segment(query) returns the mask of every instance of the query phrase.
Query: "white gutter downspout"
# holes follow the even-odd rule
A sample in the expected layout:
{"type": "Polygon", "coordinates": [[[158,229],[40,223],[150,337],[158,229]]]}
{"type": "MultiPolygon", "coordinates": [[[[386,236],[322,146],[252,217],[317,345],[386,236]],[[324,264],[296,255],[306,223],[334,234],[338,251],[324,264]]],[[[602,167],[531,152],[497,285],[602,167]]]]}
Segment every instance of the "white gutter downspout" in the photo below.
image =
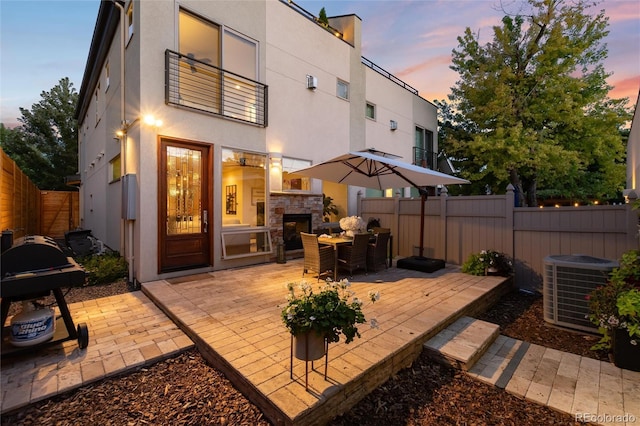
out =
{"type": "MultiPolygon", "coordinates": [[[[126,42],[125,11],[124,6],[117,0],[112,0],[113,4],[120,10],[120,34],[121,38],[120,49],[120,55],[121,65],[120,69],[121,103],[120,107],[121,115],[121,128],[123,131],[120,150],[121,154],[121,176],[126,176],[127,172],[127,151],[128,129],[130,125],[126,120],[125,78],[125,46],[126,42]]],[[[125,222],[125,226],[121,226],[121,249],[124,253],[128,263],[128,283],[133,283],[134,277],[133,237],[133,221],[122,217],[121,220],[125,222]]]]}

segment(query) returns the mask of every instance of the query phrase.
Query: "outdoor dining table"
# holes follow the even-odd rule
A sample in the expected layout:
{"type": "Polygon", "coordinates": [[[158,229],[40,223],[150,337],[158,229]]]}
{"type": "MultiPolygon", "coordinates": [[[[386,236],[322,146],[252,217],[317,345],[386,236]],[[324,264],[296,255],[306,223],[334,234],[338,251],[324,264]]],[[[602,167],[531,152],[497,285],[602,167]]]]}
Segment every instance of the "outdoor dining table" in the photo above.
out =
{"type": "Polygon", "coordinates": [[[344,245],[349,245],[353,244],[353,237],[337,236],[318,236],[318,243],[320,244],[333,246],[334,250],[334,281],[337,281],[338,272],[338,247],[344,245]]]}

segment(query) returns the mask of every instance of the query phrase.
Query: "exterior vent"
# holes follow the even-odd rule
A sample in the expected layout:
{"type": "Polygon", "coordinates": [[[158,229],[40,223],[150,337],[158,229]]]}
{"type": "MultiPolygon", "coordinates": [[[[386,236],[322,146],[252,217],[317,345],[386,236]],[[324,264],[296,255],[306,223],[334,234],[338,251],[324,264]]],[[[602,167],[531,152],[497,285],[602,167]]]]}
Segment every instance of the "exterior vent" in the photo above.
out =
{"type": "Polygon", "coordinates": [[[586,297],[597,287],[605,285],[611,271],[619,266],[617,262],[610,260],[581,255],[555,255],[544,258],[543,297],[544,320],[552,324],[590,332],[597,332],[597,328],[586,318],[589,313],[588,301],[586,297]]]}
{"type": "Polygon", "coordinates": [[[311,75],[307,75],[306,78],[307,84],[307,88],[311,90],[316,90],[318,82],[317,77],[311,75]]]}

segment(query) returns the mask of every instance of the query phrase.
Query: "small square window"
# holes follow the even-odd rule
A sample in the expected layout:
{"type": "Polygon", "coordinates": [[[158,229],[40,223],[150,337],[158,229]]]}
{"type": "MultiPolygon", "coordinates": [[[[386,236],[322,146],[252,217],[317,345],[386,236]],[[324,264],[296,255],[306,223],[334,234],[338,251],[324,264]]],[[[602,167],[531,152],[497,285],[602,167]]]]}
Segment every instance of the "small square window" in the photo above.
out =
{"type": "Polygon", "coordinates": [[[337,96],[343,99],[348,100],[349,98],[349,85],[348,83],[341,80],[337,80],[337,96]]]}
{"type": "Polygon", "coordinates": [[[370,119],[375,120],[376,118],[376,109],[375,105],[368,102],[366,104],[366,117],[370,119]]]}

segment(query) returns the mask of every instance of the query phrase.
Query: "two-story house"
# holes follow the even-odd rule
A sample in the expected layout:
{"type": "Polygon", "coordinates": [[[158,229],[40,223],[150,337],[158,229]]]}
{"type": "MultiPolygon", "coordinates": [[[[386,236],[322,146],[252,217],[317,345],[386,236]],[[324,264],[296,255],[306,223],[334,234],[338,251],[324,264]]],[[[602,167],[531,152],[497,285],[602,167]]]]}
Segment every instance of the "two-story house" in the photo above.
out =
{"type": "Polygon", "coordinates": [[[327,26],[293,2],[276,0],[234,1],[175,0],[158,2],[130,0],[101,2],[76,111],[79,127],[79,168],[81,175],[81,226],[126,257],[130,265],[129,280],[141,282],[184,274],[273,261],[276,243],[288,238],[288,232],[315,229],[322,221],[322,193],[332,197],[342,216],[356,213],[356,194],[382,196],[377,192],[297,176],[294,171],[350,151],[372,148],[402,156],[404,161],[434,168],[437,128],[436,107],[419,96],[416,90],[361,56],[361,19],[355,15],[332,17],[327,26]]]}

